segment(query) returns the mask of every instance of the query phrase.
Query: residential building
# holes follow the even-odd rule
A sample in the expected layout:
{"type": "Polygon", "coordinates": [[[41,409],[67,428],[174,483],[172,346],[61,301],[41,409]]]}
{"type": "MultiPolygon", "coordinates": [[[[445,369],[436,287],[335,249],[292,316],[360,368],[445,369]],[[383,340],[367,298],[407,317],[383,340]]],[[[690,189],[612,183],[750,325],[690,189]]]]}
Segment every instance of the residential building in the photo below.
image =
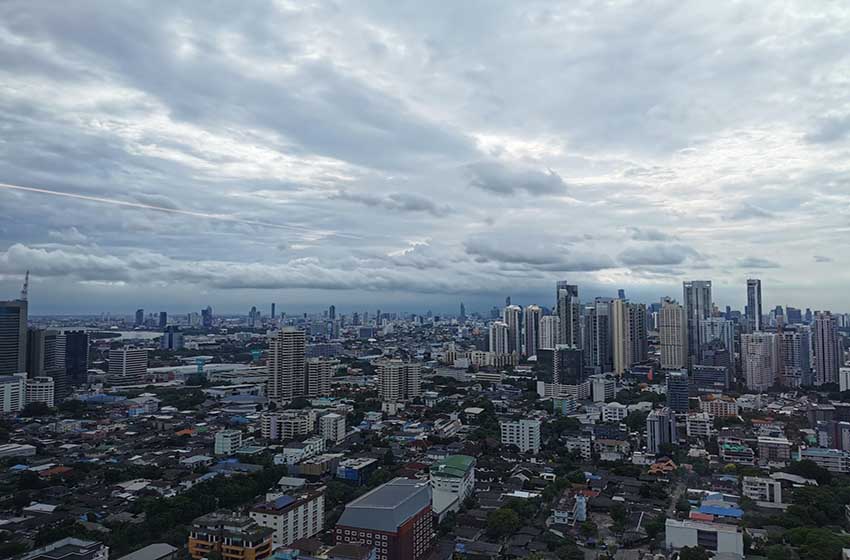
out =
{"type": "Polygon", "coordinates": [[[11,413],[20,412],[24,407],[26,403],[26,393],[25,389],[26,379],[26,372],[15,375],[6,375],[0,376],[0,412],[5,413],[11,413]]]}
{"type": "Polygon", "coordinates": [[[714,419],[709,413],[703,412],[694,413],[688,414],[686,421],[686,429],[688,437],[711,438],[714,434],[714,419]]]}
{"type": "Polygon", "coordinates": [[[214,441],[214,451],[215,455],[233,455],[238,449],[242,447],[242,432],[239,430],[222,430],[216,433],[214,441]]]}
{"type": "Polygon", "coordinates": [[[554,349],[557,344],[560,327],[560,318],[555,315],[547,315],[540,318],[540,326],[539,343],[538,348],[554,349]]]}
{"type": "Polygon", "coordinates": [[[614,399],[616,395],[616,382],[612,375],[605,374],[598,374],[590,376],[591,386],[591,394],[592,400],[596,403],[602,403],[610,401],[614,399]]]}
{"type": "Polygon", "coordinates": [[[432,505],[435,515],[440,519],[451,510],[457,512],[464,501],[474,494],[475,484],[475,457],[463,455],[449,455],[431,466],[429,476],[432,489],[432,505]]]}
{"type": "Polygon", "coordinates": [[[324,530],[325,502],[325,486],[317,487],[302,487],[298,492],[280,496],[272,500],[253,506],[248,513],[249,517],[258,525],[272,530],[272,544],[275,549],[289,545],[299,539],[311,538],[324,530]]]}
{"type": "Polygon", "coordinates": [[[401,478],[396,478],[347,504],[335,528],[336,544],[350,543],[371,546],[377,549],[377,560],[420,560],[430,553],[435,543],[436,535],[433,529],[431,505],[432,495],[430,483],[401,478]]]}
{"type": "Polygon", "coordinates": [[[16,560],[109,560],[109,547],[98,541],[86,540],[71,537],[67,537],[41,547],[36,548],[16,558],[16,560]]]}
{"type": "Polygon", "coordinates": [[[509,305],[503,309],[503,320],[507,327],[507,353],[514,353],[518,354],[522,353],[522,308],[516,305],[509,305]]]}
{"type": "Polygon", "coordinates": [[[540,436],[541,424],[540,420],[532,419],[521,419],[519,420],[504,420],[500,422],[501,438],[502,445],[514,445],[523,453],[529,452],[536,454],[539,452],[541,443],[540,436]]]}
{"type": "Polygon", "coordinates": [[[0,301],[0,375],[5,376],[26,371],[27,345],[28,303],[24,300],[16,300],[12,301],[0,301]]]}
{"type": "Polygon", "coordinates": [[[829,383],[839,383],[839,368],[842,364],[836,319],[829,311],[815,313],[812,329],[813,329],[815,386],[829,383]]]}
{"type": "Polygon", "coordinates": [[[828,470],[831,472],[845,474],[850,472],[850,452],[834,449],[817,448],[811,447],[801,449],[798,455],[799,460],[809,460],[814,462],[819,466],[828,470]]]}
{"type": "Polygon", "coordinates": [[[709,394],[700,398],[700,409],[716,418],[724,418],[737,416],[739,412],[737,403],[733,398],[720,394],[709,394]]]}
{"type": "Polygon", "coordinates": [[[584,362],[581,349],[574,346],[558,344],[553,353],[553,365],[552,382],[556,385],[576,385],[585,381],[584,368],[584,362]]]}
{"type": "Polygon", "coordinates": [[[316,428],[316,413],[312,410],[286,410],[279,412],[269,412],[263,413],[260,420],[261,424],[261,434],[264,439],[285,441],[314,432],[316,428]]]}
{"type": "Polygon", "coordinates": [[[26,370],[29,377],[50,377],[54,379],[54,389],[56,398],[60,400],[70,394],[70,386],[67,381],[66,368],[66,361],[65,336],[56,330],[50,330],[30,328],[27,335],[27,363],[26,370]]]}
{"type": "Polygon", "coordinates": [[[306,360],[306,392],[305,396],[312,398],[331,395],[331,380],[340,364],[338,360],[334,359],[318,358],[310,358],[306,360]]]}
{"type": "Polygon", "coordinates": [[[840,367],[839,370],[839,388],[841,392],[850,390],[850,367],[840,367]]]}
{"type": "Polygon", "coordinates": [[[173,351],[184,349],[184,341],[183,334],[177,326],[172,325],[166,328],[160,340],[160,350],[173,351]]]}
{"type": "Polygon", "coordinates": [[[673,301],[665,300],[661,302],[661,309],[658,316],[661,363],[662,369],[681,369],[687,367],[687,318],[684,307],[673,301]]]}
{"type": "Polygon", "coordinates": [[[65,341],[65,366],[67,378],[69,383],[74,386],[82,385],[87,382],[87,374],[89,367],[89,334],[85,331],[68,331],[64,331],[65,341]]]}
{"type": "Polygon", "coordinates": [[[188,553],[195,560],[207,558],[212,554],[217,554],[228,560],[262,560],[270,557],[273,549],[273,529],[259,526],[253,519],[224,512],[215,512],[197,518],[192,522],[188,538],[188,553]]]}
{"type": "Polygon", "coordinates": [[[327,441],[331,441],[335,444],[341,443],[346,438],[346,416],[335,413],[329,413],[320,417],[319,422],[321,436],[327,441]]]}
{"type": "Polygon", "coordinates": [[[37,402],[45,403],[48,407],[54,407],[55,403],[55,385],[53,377],[37,377],[27,378],[25,382],[26,400],[26,404],[37,402]]]}
{"type": "Polygon", "coordinates": [[[667,518],[665,525],[665,541],[667,550],[680,550],[686,547],[702,547],[710,553],[723,556],[723,558],[736,559],[744,559],[743,530],[740,526],[717,523],[712,523],[689,520],[679,520],[667,518]]]}
{"type": "Polygon", "coordinates": [[[698,281],[683,281],[683,303],[687,320],[687,331],[688,337],[687,346],[690,365],[696,362],[699,350],[699,331],[700,321],[707,319],[711,316],[712,302],[712,286],[711,281],[698,281]]]}
{"type": "Polygon", "coordinates": [[[569,345],[577,347],[581,347],[581,311],[577,285],[570,284],[565,281],[558,281],[556,284],[556,299],[555,312],[559,319],[558,324],[559,330],[557,343],[569,345]]]}
{"type": "Polygon", "coordinates": [[[722,365],[728,367],[734,366],[735,360],[734,352],[735,330],[735,322],[721,317],[709,317],[698,321],[698,334],[699,348],[694,352],[696,363],[707,365],[722,365]]]}
{"type": "Polygon", "coordinates": [[[747,279],[747,296],[746,319],[749,332],[758,332],[763,330],[763,320],[761,280],[757,279],[747,279]]]}
{"type": "Polygon", "coordinates": [[[756,502],[759,506],[766,507],[774,507],[783,504],[782,499],[782,490],[781,481],[772,478],[751,476],[744,476],[742,480],[742,492],[743,496],[756,502]]]}
{"type": "Polygon", "coordinates": [[[779,377],[780,355],[779,337],[774,333],[756,332],[758,333],[745,334],[741,336],[741,363],[747,387],[753,391],[762,392],[767,390],[777,382],[779,377]]]}
{"type": "Polygon", "coordinates": [[[496,354],[509,354],[510,341],[509,343],[510,335],[508,325],[502,321],[493,321],[489,327],[489,351],[496,354]]]}
{"type": "Polygon", "coordinates": [[[605,373],[613,371],[612,325],[611,321],[612,305],[613,300],[609,298],[601,298],[597,297],[592,304],[587,305],[584,309],[583,322],[583,331],[582,335],[585,364],[596,373],[605,373]]]}
{"type": "Polygon", "coordinates": [[[270,339],[268,365],[268,397],[273,401],[280,403],[288,402],[296,398],[306,396],[305,353],[306,338],[304,330],[286,326],[273,333],[270,339]]]}
{"type": "Polygon", "coordinates": [[[133,385],[143,383],[146,375],[148,364],[148,354],[145,348],[126,347],[118,349],[113,349],[109,351],[109,363],[107,380],[114,385],[133,385]]]}
{"type": "Polygon", "coordinates": [[[787,464],[791,459],[791,442],[784,437],[779,437],[759,436],[757,440],[759,461],[763,464],[772,463],[778,463],[787,464]]]}
{"type": "Polygon", "coordinates": [[[622,376],[628,368],[635,364],[646,361],[648,352],[647,317],[646,306],[642,304],[635,304],[622,300],[616,299],[611,304],[611,324],[613,356],[613,372],[622,376]]]}
{"type": "Polygon", "coordinates": [[[734,438],[718,438],[719,453],[721,461],[729,463],[751,465],[755,465],[755,452],[741,440],[734,438]]]}
{"type": "Polygon", "coordinates": [[[540,323],[543,316],[541,307],[537,305],[527,305],[524,311],[524,354],[529,357],[536,356],[537,350],[540,346],[540,323]]]}
{"type": "Polygon", "coordinates": [[[419,363],[409,362],[396,359],[377,362],[378,383],[379,395],[382,401],[382,405],[387,412],[395,412],[395,406],[400,402],[411,400],[421,395],[421,372],[419,363]]]}
{"type": "Polygon", "coordinates": [[[603,423],[621,423],[628,415],[629,411],[627,406],[617,402],[610,402],[612,403],[605,404],[600,407],[601,419],[603,423]]]}
{"type": "Polygon", "coordinates": [[[579,493],[572,489],[567,489],[561,495],[554,505],[552,519],[554,524],[573,527],[578,523],[584,523],[587,519],[587,499],[583,494],[579,493]]]}

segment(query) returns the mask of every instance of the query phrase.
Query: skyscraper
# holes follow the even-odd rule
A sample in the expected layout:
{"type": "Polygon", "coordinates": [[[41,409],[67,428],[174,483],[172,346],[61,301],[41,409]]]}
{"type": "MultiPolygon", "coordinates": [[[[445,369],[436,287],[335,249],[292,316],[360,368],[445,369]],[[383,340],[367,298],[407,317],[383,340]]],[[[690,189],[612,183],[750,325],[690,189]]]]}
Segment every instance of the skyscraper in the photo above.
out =
{"type": "Polygon", "coordinates": [[[70,384],[76,386],[86,384],[89,364],[89,337],[87,332],[83,331],[65,331],[65,358],[66,374],[70,384]]]}
{"type": "Polygon", "coordinates": [[[318,357],[314,358],[310,358],[306,360],[306,397],[316,397],[329,396],[331,393],[331,380],[340,362],[335,359],[321,358],[318,357]]]}
{"type": "Polygon", "coordinates": [[[712,365],[706,361],[706,352],[716,353],[721,347],[728,355],[726,362],[731,365],[735,364],[734,353],[735,327],[733,322],[720,317],[711,317],[699,321],[699,349],[695,357],[696,363],[712,365]]]}
{"type": "Polygon", "coordinates": [[[524,323],[525,327],[524,340],[525,338],[524,354],[529,357],[536,356],[537,350],[540,346],[540,323],[542,316],[542,310],[539,306],[532,304],[525,307],[525,319],[524,323]]]}
{"type": "Polygon", "coordinates": [[[773,333],[758,332],[741,335],[741,365],[747,387],[752,390],[758,392],[765,391],[779,381],[780,367],[780,352],[779,335],[773,333]]]}
{"type": "Polygon", "coordinates": [[[66,373],[66,355],[65,336],[57,331],[53,330],[33,329],[28,330],[27,341],[27,359],[26,370],[29,377],[53,377],[56,400],[62,399],[69,394],[70,389],[66,373]]]}
{"type": "Polygon", "coordinates": [[[785,329],[781,334],[782,372],[783,377],[782,386],[794,387],[811,384],[811,327],[803,325],[796,325],[792,330],[785,329]]]}
{"type": "Polygon", "coordinates": [[[466,313],[465,306],[463,302],[461,302],[460,305],[460,310],[459,319],[461,322],[465,322],[466,318],[466,313]]]}
{"type": "Polygon", "coordinates": [[[495,321],[490,324],[489,331],[489,351],[498,354],[504,354],[508,353],[509,343],[509,329],[507,324],[501,321],[495,321]]]}
{"type": "Polygon", "coordinates": [[[273,303],[271,303],[271,318],[273,321],[276,317],[276,305],[273,301],[273,303]]]}
{"type": "Polygon", "coordinates": [[[413,399],[421,395],[421,372],[419,363],[406,362],[397,359],[380,361],[377,365],[379,395],[382,401],[382,408],[392,414],[397,410],[397,403],[413,399]]]}
{"type": "Polygon", "coordinates": [[[608,298],[596,298],[594,302],[586,306],[582,318],[583,327],[582,332],[582,345],[584,354],[585,364],[590,367],[597,373],[611,372],[613,368],[612,343],[611,314],[612,300],[608,298]]]}
{"type": "Polygon", "coordinates": [[[283,327],[273,334],[270,343],[268,363],[269,381],[269,398],[276,402],[286,402],[305,395],[305,351],[306,339],[304,331],[293,327],[283,327]]]}
{"type": "Polygon", "coordinates": [[[584,362],[581,349],[570,345],[557,345],[553,357],[553,371],[552,382],[557,385],[577,385],[587,379],[584,373],[584,362]]]}
{"type": "Polygon", "coordinates": [[[136,310],[135,315],[135,326],[138,327],[143,325],[144,323],[144,309],[141,309],[141,308],[136,310]]]}
{"type": "Polygon", "coordinates": [[[159,314],[159,327],[160,329],[164,329],[167,325],[167,312],[163,311],[162,310],[159,314]]]}
{"type": "Polygon", "coordinates": [[[681,369],[687,367],[687,319],[684,307],[673,301],[665,299],[662,303],[659,315],[659,331],[661,362],[661,367],[665,369],[681,369]]]}
{"type": "Polygon", "coordinates": [[[578,286],[569,284],[565,281],[558,281],[556,285],[556,314],[559,318],[560,322],[559,327],[559,337],[557,343],[577,346],[581,346],[580,333],[580,305],[578,293],[578,286]]]}
{"type": "Polygon", "coordinates": [[[611,325],[612,339],[613,371],[621,376],[631,365],[647,360],[648,340],[646,325],[646,306],[642,304],[633,304],[626,301],[617,299],[611,303],[611,325]]]}
{"type": "Polygon", "coordinates": [[[522,308],[516,305],[509,305],[503,309],[503,320],[508,328],[508,353],[521,353],[522,349],[522,308]]]}
{"type": "Polygon", "coordinates": [[[547,315],[540,318],[540,333],[538,349],[553,349],[556,347],[559,333],[559,324],[560,320],[558,316],[554,315],[547,315]]]}
{"type": "Polygon", "coordinates": [[[666,408],[652,410],[647,417],[646,423],[647,452],[654,454],[659,454],[665,444],[674,444],[678,439],[675,413],[670,408],[666,408]]]}
{"type": "Polygon", "coordinates": [[[835,318],[829,311],[815,312],[812,325],[814,348],[814,357],[815,385],[820,385],[828,383],[838,383],[838,371],[841,364],[839,343],[837,326],[835,318]]]}
{"type": "Polygon", "coordinates": [[[126,347],[119,349],[114,349],[109,351],[109,364],[107,380],[114,385],[129,385],[138,384],[143,382],[146,374],[148,363],[147,349],[131,347],[126,347]]]}
{"type": "Polygon", "coordinates": [[[211,328],[213,324],[213,310],[210,305],[201,311],[202,325],[205,328],[211,328]]]}
{"type": "Polygon", "coordinates": [[[699,352],[699,322],[710,317],[712,304],[711,281],[684,281],[683,286],[683,303],[687,319],[687,348],[689,360],[689,366],[693,364],[699,352]]]}
{"type": "Polygon", "coordinates": [[[763,322],[762,296],[761,287],[761,281],[758,279],[747,279],[747,299],[746,316],[749,332],[758,332],[764,330],[762,322],[763,322]]]}
{"type": "Polygon", "coordinates": [[[12,375],[16,373],[26,372],[28,302],[23,300],[0,301],[0,375],[12,375]]]}
{"type": "Polygon", "coordinates": [[[329,312],[328,314],[329,320],[334,321],[336,318],[336,310],[335,305],[330,305],[329,308],[329,312]]]}

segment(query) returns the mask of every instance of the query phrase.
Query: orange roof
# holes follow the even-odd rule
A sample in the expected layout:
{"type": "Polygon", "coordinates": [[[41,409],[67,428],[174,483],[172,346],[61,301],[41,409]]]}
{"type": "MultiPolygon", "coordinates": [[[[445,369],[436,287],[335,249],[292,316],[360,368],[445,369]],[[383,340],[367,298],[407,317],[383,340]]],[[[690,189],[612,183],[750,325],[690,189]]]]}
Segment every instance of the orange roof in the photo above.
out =
{"type": "Polygon", "coordinates": [[[690,512],[689,517],[690,519],[700,521],[714,521],[714,516],[710,514],[701,513],[701,512],[695,510],[690,512]]]}
{"type": "Polygon", "coordinates": [[[72,468],[65,466],[58,466],[50,469],[45,470],[38,473],[40,476],[45,478],[67,473],[73,470],[72,468]]]}
{"type": "Polygon", "coordinates": [[[186,435],[190,435],[190,436],[194,433],[194,429],[192,428],[185,428],[185,429],[175,432],[175,435],[179,436],[186,435]]]}

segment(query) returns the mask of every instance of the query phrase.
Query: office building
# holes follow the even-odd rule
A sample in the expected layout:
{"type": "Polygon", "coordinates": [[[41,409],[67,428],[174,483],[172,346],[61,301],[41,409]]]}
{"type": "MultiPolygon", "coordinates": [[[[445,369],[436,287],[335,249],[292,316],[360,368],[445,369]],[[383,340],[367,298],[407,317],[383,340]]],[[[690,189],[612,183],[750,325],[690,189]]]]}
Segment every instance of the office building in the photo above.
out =
{"type": "Polygon", "coordinates": [[[623,300],[614,300],[611,305],[611,319],[613,358],[613,371],[619,375],[623,375],[627,369],[636,364],[647,360],[648,350],[648,340],[646,324],[647,319],[646,306],[642,304],[633,304],[623,300]]]}
{"type": "Polygon", "coordinates": [[[729,389],[729,368],[726,366],[718,366],[697,364],[692,367],[692,383],[695,389],[699,393],[721,393],[729,389]]]}
{"type": "Polygon", "coordinates": [[[731,560],[744,559],[743,531],[741,527],[734,525],[687,520],[679,520],[668,518],[665,524],[665,540],[667,551],[680,550],[686,547],[692,548],[700,547],[715,555],[720,555],[731,560]]]}
{"type": "Polygon", "coordinates": [[[780,355],[779,336],[774,333],[766,333],[761,332],[741,335],[741,364],[747,387],[751,390],[759,392],[765,391],[778,381],[780,361],[780,355]]]}
{"type": "Polygon", "coordinates": [[[515,353],[520,354],[522,351],[522,308],[515,305],[509,305],[503,309],[503,320],[507,327],[507,337],[508,341],[507,348],[507,353],[515,353]]]}
{"type": "Polygon", "coordinates": [[[687,371],[669,371],[666,377],[666,387],[667,407],[678,413],[686,413],[689,409],[689,381],[687,371]]]}
{"type": "Polygon", "coordinates": [[[239,430],[222,430],[215,433],[214,444],[214,455],[233,455],[238,449],[242,447],[242,432],[239,430]]]}
{"type": "Polygon", "coordinates": [[[432,506],[435,514],[439,519],[450,511],[457,512],[465,500],[474,494],[475,484],[475,465],[476,461],[474,457],[465,455],[449,455],[430,467],[430,482],[432,489],[432,506]]]}
{"type": "Polygon", "coordinates": [[[167,312],[163,311],[159,312],[159,318],[158,325],[160,329],[165,329],[168,323],[168,321],[167,312]]]}
{"type": "Polygon", "coordinates": [[[204,328],[211,328],[213,325],[213,309],[209,306],[205,307],[207,308],[201,310],[201,326],[204,328]]]}
{"type": "Polygon", "coordinates": [[[26,403],[26,394],[25,390],[26,372],[22,372],[14,375],[6,375],[0,376],[0,413],[13,413],[20,412],[24,407],[26,403]]]}
{"type": "Polygon", "coordinates": [[[165,330],[160,340],[160,350],[174,351],[184,349],[184,340],[183,335],[180,331],[179,327],[171,325],[165,328],[165,330]]]}
{"type": "Polygon", "coordinates": [[[135,319],[134,323],[136,327],[139,327],[144,325],[145,320],[144,313],[144,309],[140,309],[142,308],[136,310],[135,315],[135,319]]]}
{"type": "Polygon", "coordinates": [[[646,422],[647,453],[658,455],[662,450],[662,446],[671,444],[675,444],[678,439],[676,419],[675,412],[669,408],[653,409],[647,417],[646,422]]]}
{"type": "Polygon", "coordinates": [[[718,317],[711,317],[699,321],[699,348],[695,354],[697,363],[708,365],[726,365],[731,368],[735,363],[734,354],[735,326],[733,321],[718,317]]]}
{"type": "Polygon", "coordinates": [[[661,368],[666,369],[681,369],[687,367],[687,319],[684,307],[673,301],[665,300],[661,305],[658,320],[661,361],[661,368]]]}
{"type": "Polygon", "coordinates": [[[56,330],[29,329],[27,337],[27,360],[26,371],[30,377],[50,377],[54,379],[55,397],[60,400],[70,394],[70,385],[67,380],[66,369],[66,353],[65,336],[56,330]]]}
{"type": "Polygon", "coordinates": [[[581,349],[571,346],[558,344],[553,354],[553,368],[552,383],[556,385],[576,385],[585,381],[583,356],[581,349]]]}
{"type": "Polygon", "coordinates": [[[251,508],[248,513],[249,517],[258,525],[272,530],[272,545],[274,549],[287,546],[299,539],[307,539],[313,537],[324,530],[325,502],[325,486],[303,487],[300,491],[278,497],[272,500],[258,504],[251,508]]]}
{"type": "Polygon", "coordinates": [[[537,350],[540,346],[540,325],[542,317],[542,309],[536,305],[530,305],[525,308],[524,319],[524,354],[529,357],[536,356],[537,350]]]}
{"type": "Polygon", "coordinates": [[[334,444],[339,444],[346,438],[346,416],[335,413],[329,413],[319,418],[320,433],[324,440],[330,441],[334,444]]]}
{"type": "Polygon", "coordinates": [[[125,347],[120,349],[114,349],[109,351],[109,363],[107,380],[113,385],[133,385],[143,383],[145,379],[148,365],[148,353],[146,348],[125,347]]]}
{"type": "Polygon", "coordinates": [[[193,560],[199,560],[216,556],[228,560],[262,560],[271,556],[273,545],[273,529],[259,526],[253,519],[224,512],[218,511],[196,518],[191,524],[188,539],[188,552],[193,560]]]}
{"type": "Polygon", "coordinates": [[[842,392],[850,390],[850,367],[840,367],[839,370],[839,390],[842,392]]]}
{"type": "Polygon", "coordinates": [[[612,338],[611,314],[612,300],[608,298],[596,298],[594,302],[585,307],[582,321],[583,329],[582,336],[585,364],[596,373],[605,373],[613,371],[612,338]]]}
{"type": "Polygon", "coordinates": [[[305,367],[305,331],[293,327],[286,326],[277,331],[271,336],[268,362],[269,388],[269,398],[273,401],[280,403],[289,402],[295,398],[305,396],[306,390],[305,367]]]}
{"type": "Polygon", "coordinates": [[[510,340],[510,335],[508,325],[502,321],[493,321],[489,327],[489,351],[498,354],[505,354],[509,353],[510,340]]]}
{"type": "Polygon", "coordinates": [[[560,327],[560,320],[558,316],[554,315],[547,315],[540,318],[540,340],[538,348],[549,349],[554,349],[557,344],[560,327]]]}
{"type": "Polygon", "coordinates": [[[432,495],[430,483],[401,478],[397,478],[380,486],[347,504],[335,528],[336,544],[350,543],[370,546],[377,550],[377,560],[420,560],[429,555],[436,541],[436,534],[432,526],[432,495]]]}
{"type": "Polygon", "coordinates": [[[54,407],[55,403],[55,383],[52,377],[41,376],[43,377],[27,377],[25,383],[25,392],[26,404],[37,402],[43,403],[50,407],[54,407]]]}
{"type": "Polygon", "coordinates": [[[757,279],[747,279],[747,295],[746,318],[747,326],[750,332],[759,332],[764,330],[763,321],[762,299],[761,280],[757,279]]]}
{"type": "Polygon", "coordinates": [[[815,313],[812,325],[814,349],[814,371],[815,375],[814,382],[816,386],[828,383],[838,383],[838,374],[839,368],[843,363],[839,344],[838,329],[835,318],[829,311],[815,313]]]}
{"type": "Polygon", "coordinates": [[[558,281],[556,285],[556,314],[559,319],[559,330],[557,343],[581,347],[580,333],[581,327],[580,323],[581,310],[578,293],[578,286],[569,284],[565,281],[558,281]]]}
{"type": "Polygon", "coordinates": [[[699,327],[700,321],[707,319],[711,316],[712,304],[712,288],[711,281],[684,281],[683,286],[683,303],[687,319],[687,331],[688,335],[687,345],[689,361],[689,366],[695,362],[699,349],[699,327]]]}
{"type": "Polygon", "coordinates": [[[86,383],[89,366],[89,337],[87,332],[83,331],[64,331],[65,341],[65,365],[67,380],[73,386],[78,386],[86,383]]]}
{"type": "Polygon", "coordinates": [[[541,443],[540,436],[541,424],[540,420],[532,419],[522,419],[518,420],[504,420],[500,422],[501,440],[502,445],[514,445],[522,452],[536,454],[539,452],[541,443]]]}
{"type": "Polygon", "coordinates": [[[0,375],[9,375],[26,371],[28,303],[22,300],[0,302],[0,375]]]}

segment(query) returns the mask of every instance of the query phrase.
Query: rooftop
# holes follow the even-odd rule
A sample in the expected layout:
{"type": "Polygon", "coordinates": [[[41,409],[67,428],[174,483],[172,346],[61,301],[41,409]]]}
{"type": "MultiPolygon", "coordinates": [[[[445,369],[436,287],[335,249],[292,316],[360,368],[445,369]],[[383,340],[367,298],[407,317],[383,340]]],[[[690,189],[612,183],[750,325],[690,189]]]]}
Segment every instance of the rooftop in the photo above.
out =
{"type": "Polygon", "coordinates": [[[397,478],[378,487],[364,495],[347,504],[343,513],[338,522],[338,526],[361,528],[395,533],[400,525],[425,508],[429,507],[431,502],[431,488],[427,482],[401,478],[397,478]]]}

